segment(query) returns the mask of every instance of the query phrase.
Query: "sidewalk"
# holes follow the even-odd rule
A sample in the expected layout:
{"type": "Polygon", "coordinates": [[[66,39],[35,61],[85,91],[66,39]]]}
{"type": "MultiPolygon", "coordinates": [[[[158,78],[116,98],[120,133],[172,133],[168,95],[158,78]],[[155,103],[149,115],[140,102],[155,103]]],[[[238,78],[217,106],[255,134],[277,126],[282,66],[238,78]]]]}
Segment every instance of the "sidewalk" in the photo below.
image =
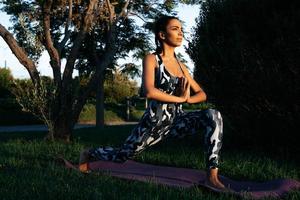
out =
{"type": "MultiPolygon", "coordinates": [[[[0,132],[17,132],[34,131],[46,131],[48,130],[46,126],[44,125],[17,125],[15,126],[0,126],[0,132]]],[[[105,125],[126,125],[137,124],[137,122],[107,122],[109,123],[105,123],[105,125]]],[[[78,129],[85,128],[95,127],[95,124],[76,124],[74,128],[74,129],[78,129]]]]}

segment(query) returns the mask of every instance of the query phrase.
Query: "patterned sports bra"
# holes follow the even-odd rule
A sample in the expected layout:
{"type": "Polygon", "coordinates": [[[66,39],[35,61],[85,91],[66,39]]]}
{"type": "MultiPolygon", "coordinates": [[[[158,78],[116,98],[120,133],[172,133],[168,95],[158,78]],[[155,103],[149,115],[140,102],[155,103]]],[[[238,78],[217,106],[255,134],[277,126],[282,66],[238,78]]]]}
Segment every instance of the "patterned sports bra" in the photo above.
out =
{"type": "MultiPolygon", "coordinates": [[[[155,87],[158,89],[171,95],[180,96],[180,81],[183,79],[179,77],[173,75],[168,71],[163,63],[161,56],[159,54],[155,54],[158,67],[155,68],[155,87]]],[[[177,61],[178,63],[183,74],[185,74],[184,73],[180,64],[178,60],[177,61]]]]}
{"type": "MultiPolygon", "coordinates": [[[[174,117],[179,114],[183,113],[182,107],[182,103],[174,103],[164,102],[156,100],[150,99],[148,108],[146,111],[150,116],[152,122],[159,124],[168,124],[173,121],[174,117]]],[[[163,63],[161,56],[157,54],[155,54],[158,67],[155,68],[155,87],[163,92],[164,92],[171,95],[175,95],[176,89],[177,91],[180,86],[179,79],[181,78],[174,76],[168,71],[163,63]]],[[[178,63],[183,73],[181,66],[178,61],[178,63]]]]}

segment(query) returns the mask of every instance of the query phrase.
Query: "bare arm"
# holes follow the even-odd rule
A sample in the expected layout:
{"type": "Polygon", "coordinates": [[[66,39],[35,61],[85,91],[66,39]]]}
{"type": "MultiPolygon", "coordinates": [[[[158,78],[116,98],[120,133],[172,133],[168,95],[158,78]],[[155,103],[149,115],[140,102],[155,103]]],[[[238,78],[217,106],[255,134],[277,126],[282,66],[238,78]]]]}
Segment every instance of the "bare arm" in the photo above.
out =
{"type": "Polygon", "coordinates": [[[155,68],[157,64],[156,61],[155,55],[151,54],[150,54],[146,56],[145,57],[143,61],[143,77],[145,90],[146,96],[147,98],[165,102],[177,103],[181,103],[186,102],[189,96],[189,92],[185,92],[182,96],[178,97],[179,96],[170,95],[161,91],[154,86],[155,74],[155,68]]]}
{"type": "Polygon", "coordinates": [[[188,83],[189,81],[190,87],[194,92],[195,94],[193,96],[189,96],[188,100],[187,98],[187,103],[197,103],[201,102],[206,101],[207,97],[205,93],[201,87],[199,85],[193,78],[190,74],[185,65],[181,63],[180,63],[184,72],[185,78],[186,76],[188,83]]]}

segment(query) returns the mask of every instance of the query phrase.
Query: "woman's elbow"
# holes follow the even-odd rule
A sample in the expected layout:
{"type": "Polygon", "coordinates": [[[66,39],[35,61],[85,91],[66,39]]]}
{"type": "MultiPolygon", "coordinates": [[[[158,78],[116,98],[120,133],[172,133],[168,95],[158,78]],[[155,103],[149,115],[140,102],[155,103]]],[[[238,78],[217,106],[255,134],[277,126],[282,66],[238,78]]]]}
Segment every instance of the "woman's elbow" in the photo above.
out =
{"type": "Polygon", "coordinates": [[[152,94],[152,93],[148,91],[147,90],[145,94],[146,98],[151,99],[153,95],[152,94]]]}
{"type": "Polygon", "coordinates": [[[157,95],[156,89],[153,87],[149,87],[151,88],[145,89],[145,94],[146,98],[147,98],[151,99],[156,97],[157,95]]]}
{"type": "Polygon", "coordinates": [[[207,97],[205,93],[204,94],[204,101],[208,100],[207,99],[207,97]]]}
{"type": "Polygon", "coordinates": [[[200,92],[202,93],[202,98],[203,100],[201,101],[206,101],[207,100],[207,96],[205,92],[204,91],[200,92]]]}
{"type": "Polygon", "coordinates": [[[150,98],[150,93],[149,92],[145,92],[145,96],[146,98],[150,98]]]}
{"type": "Polygon", "coordinates": [[[144,88],[145,93],[144,94],[146,98],[151,98],[152,94],[151,95],[151,90],[150,90],[146,88],[144,88]]]}

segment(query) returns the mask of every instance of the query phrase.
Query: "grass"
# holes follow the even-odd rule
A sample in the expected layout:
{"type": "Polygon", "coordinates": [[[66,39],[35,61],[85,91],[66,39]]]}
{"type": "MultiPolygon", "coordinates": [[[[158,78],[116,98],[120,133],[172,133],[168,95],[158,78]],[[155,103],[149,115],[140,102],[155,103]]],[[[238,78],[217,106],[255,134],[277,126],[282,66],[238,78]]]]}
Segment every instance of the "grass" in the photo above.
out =
{"type": "MultiPolygon", "coordinates": [[[[84,122],[95,122],[96,114],[96,110],[95,105],[91,104],[86,104],[83,109],[81,113],[79,118],[79,122],[83,123],[84,122]]],[[[104,112],[104,121],[114,122],[119,121],[124,121],[116,112],[110,109],[108,111],[107,108],[104,112]]]]}
{"type": "MultiPolygon", "coordinates": [[[[125,105],[121,105],[123,104],[119,105],[107,105],[105,110],[104,113],[104,121],[107,122],[124,122],[126,119],[126,109],[125,105]]],[[[91,104],[86,104],[83,109],[80,115],[79,120],[80,123],[91,122],[95,122],[96,114],[96,110],[95,105],[91,104]]],[[[138,121],[142,115],[144,111],[144,109],[142,110],[138,110],[134,109],[130,114],[130,120],[133,121],[138,121]]]]}
{"type": "MultiPolygon", "coordinates": [[[[234,200],[239,198],[231,195],[217,194],[209,191],[200,187],[196,187],[189,189],[181,189],[135,181],[130,181],[112,177],[106,174],[100,173],[94,173],[86,175],[81,174],[74,171],[65,169],[63,165],[54,160],[60,154],[72,161],[77,163],[79,151],[83,148],[89,146],[104,146],[108,145],[117,146],[121,145],[133,127],[131,124],[126,126],[107,126],[102,129],[91,128],[76,130],[74,135],[73,142],[68,144],[61,142],[47,142],[42,139],[46,132],[18,133],[0,133],[0,199],[114,199],[127,199],[131,200],[136,199],[190,199],[213,200],[234,200]]],[[[263,152],[250,152],[230,148],[222,150],[222,161],[221,174],[238,180],[248,180],[263,181],[278,178],[293,178],[299,180],[300,172],[298,163],[293,162],[283,157],[269,157],[263,152]]],[[[199,169],[204,169],[204,160],[201,143],[203,137],[200,135],[181,139],[170,139],[162,142],[148,149],[134,159],[143,162],[171,166],[183,167],[199,169]]],[[[295,191],[290,193],[283,199],[292,200],[300,199],[300,191],[295,191]]]]}

